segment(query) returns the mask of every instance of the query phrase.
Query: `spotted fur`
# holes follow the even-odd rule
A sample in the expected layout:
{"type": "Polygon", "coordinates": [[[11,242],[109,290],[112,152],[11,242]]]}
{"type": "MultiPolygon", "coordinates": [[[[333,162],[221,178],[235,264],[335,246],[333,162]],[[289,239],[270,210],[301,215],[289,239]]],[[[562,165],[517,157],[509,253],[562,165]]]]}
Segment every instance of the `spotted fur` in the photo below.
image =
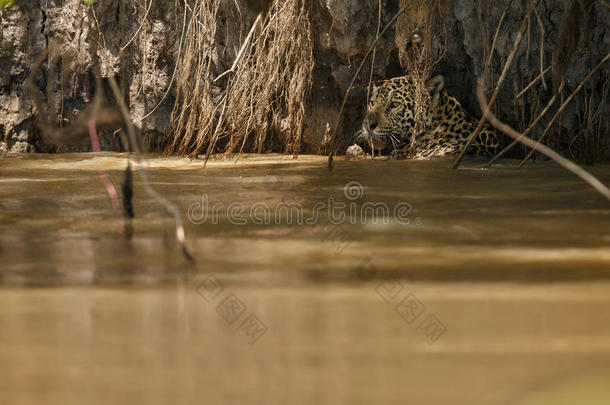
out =
{"type": "MultiPolygon", "coordinates": [[[[369,101],[368,113],[358,137],[359,141],[372,142],[375,148],[381,150],[388,146],[393,146],[392,157],[397,158],[407,158],[422,159],[459,153],[465,145],[468,137],[475,129],[478,122],[467,113],[456,99],[448,94],[444,87],[444,80],[442,76],[436,76],[425,84],[429,97],[423,112],[423,124],[416,135],[414,146],[410,141],[415,129],[414,101],[415,87],[413,80],[408,75],[384,81],[374,88],[369,101]]],[[[479,134],[473,141],[467,152],[473,154],[490,156],[498,153],[502,138],[486,123],[479,134]]]]}

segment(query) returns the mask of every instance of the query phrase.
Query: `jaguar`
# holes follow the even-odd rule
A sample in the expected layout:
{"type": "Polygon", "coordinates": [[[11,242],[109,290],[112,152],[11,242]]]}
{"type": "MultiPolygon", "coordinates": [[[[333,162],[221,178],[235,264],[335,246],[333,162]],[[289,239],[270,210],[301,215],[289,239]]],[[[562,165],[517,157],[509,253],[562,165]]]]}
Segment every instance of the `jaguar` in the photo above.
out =
{"type": "MultiPolygon", "coordinates": [[[[367,115],[363,121],[362,128],[357,135],[357,142],[372,145],[374,149],[382,150],[392,146],[392,157],[398,159],[426,159],[460,153],[467,143],[467,139],[477,126],[478,120],[469,115],[459,102],[444,89],[444,78],[440,75],[434,77],[425,82],[424,102],[416,103],[416,80],[408,75],[386,80],[374,86],[370,96],[367,115]],[[418,105],[423,106],[420,121],[421,123],[416,130],[416,118],[415,109],[418,105]],[[415,134],[415,142],[410,141],[415,134]]],[[[469,154],[492,156],[496,154],[504,143],[503,138],[486,122],[467,150],[469,154]]]]}

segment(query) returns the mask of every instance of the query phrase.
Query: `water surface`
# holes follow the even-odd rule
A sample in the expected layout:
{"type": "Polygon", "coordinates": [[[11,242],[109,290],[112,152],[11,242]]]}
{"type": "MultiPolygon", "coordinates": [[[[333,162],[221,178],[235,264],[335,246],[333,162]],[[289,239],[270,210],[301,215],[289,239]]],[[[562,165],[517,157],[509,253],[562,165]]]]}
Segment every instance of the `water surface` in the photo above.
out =
{"type": "MultiPolygon", "coordinates": [[[[96,157],[90,154],[36,155],[0,159],[0,403],[20,404],[173,403],[195,404],[236,403],[439,403],[495,404],[565,403],[608,403],[610,395],[603,382],[610,373],[610,205],[585,184],[552,163],[538,163],[520,171],[509,160],[490,170],[479,170],[481,162],[469,161],[461,170],[450,170],[451,160],[338,162],[330,173],[323,157],[246,156],[239,160],[213,160],[204,169],[201,161],[153,156],[146,165],[152,185],[182,210],[189,247],[197,261],[190,264],[175,245],[173,222],[135,178],[133,237],[126,238],[122,220],[113,210],[97,172],[102,168],[120,188],[126,156],[108,152],[96,157]],[[230,302],[235,313],[225,312],[230,302]]],[[[609,185],[610,166],[596,166],[590,170],[609,185]]]]}

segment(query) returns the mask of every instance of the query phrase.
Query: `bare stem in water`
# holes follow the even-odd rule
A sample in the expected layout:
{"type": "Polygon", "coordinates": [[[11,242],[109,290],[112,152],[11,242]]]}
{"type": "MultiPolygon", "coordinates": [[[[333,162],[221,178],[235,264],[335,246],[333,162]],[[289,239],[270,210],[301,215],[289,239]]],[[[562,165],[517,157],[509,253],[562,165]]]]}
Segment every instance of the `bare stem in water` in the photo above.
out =
{"type": "Polygon", "coordinates": [[[136,156],[136,161],[140,166],[138,172],[147,193],[168,211],[174,218],[176,230],[176,237],[184,255],[189,261],[194,261],[193,257],[190,253],[186,245],[184,228],[181,220],[180,212],[177,207],[168,200],[162,196],[151,186],[146,172],[142,166],[143,161],[137,137],[129,115],[128,109],[116,81],[114,77],[110,77],[109,82],[126,125],[130,141],[136,156]]]}

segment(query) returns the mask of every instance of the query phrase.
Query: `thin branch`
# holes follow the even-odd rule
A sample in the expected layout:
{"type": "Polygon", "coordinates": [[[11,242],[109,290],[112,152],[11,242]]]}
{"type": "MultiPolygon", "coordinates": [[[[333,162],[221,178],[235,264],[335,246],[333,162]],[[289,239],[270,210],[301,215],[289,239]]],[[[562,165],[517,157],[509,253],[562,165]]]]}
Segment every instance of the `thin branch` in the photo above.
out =
{"type": "Polygon", "coordinates": [[[194,258],[190,253],[186,245],[184,229],[179,209],[169,201],[154,190],[150,184],[147,174],[142,165],[142,161],[141,152],[134,128],[129,115],[127,107],[115,78],[111,76],[109,82],[120,111],[123,117],[132,146],[135,153],[136,161],[140,166],[138,173],[141,179],[147,193],[168,211],[174,218],[176,229],[176,237],[184,255],[189,261],[193,262],[194,258]]]}
{"type": "Polygon", "coordinates": [[[522,90],[515,96],[513,100],[515,100],[519,98],[528,90],[539,80],[552,69],[552,65],[551,65],[545,69],[535,78],[522,90]]]}
{"type": "MultiPolygon", "coordinates": [[[[134,125],[140,122],[147,118],[155,112],[166,98],[171,90],[174,81],[178,70],[179,63],[176,62],[174,67],[170,81],[164,94],[157,104],[147,113],[143,116],[133,121],[134,125]]],[[[176,60],[176,61],[180,60],[184,39],[186,23],[186,11],[184,12],[182,28],[180,38],[176,60]]]]}
{"type": "MultiPolygon", "coordinates": [[[[578,176],[610,201],[610,190],[595,177],[571,161],[563,157],[556,152],[544,145],[538,143],[532,139],[524,136],[506,124],[497,119],[493,113],[489,112],[486,117],[489,122],[496,128],[516,140],[536,150],[550,158],[565,168],[578,176]]],[[[488,110],[489,108],[483,88],[482,78],[479,78],[477,92],[477,96],[481,109],[488,110]]]]}
{"type": "Polygon", "coordinates": [[[540,71],[541,72],[539,76],[541,77],[542,83],[544,90],[546,90],[547,86],[545,81],[543,72],[544,70],[543,65],[544,67],[544,49],[545,33],[542,21],[540,16],[536,9],[534,9],[535,15],[539,24],[540,30],[541,30],[540,37],[539,63],[540,71]]]}
{"type": "Polygon", "coordinates": [[[474,131],[469,136],[465,145],[452,166],[454,169],[458,167],[466,152],[469,148],[472,142],[479,134],[488,113],[490,113],[491,106],[494,104],[500,89],[507,75],[509,69],[513,62],[520,44],[523,38],[523,35],[528,25],[529,20],[533,11],[540,1],[541,0],[533,0],[527,13],[523,20],[514,42],[512,50],[504,66],[503,70],[492,95],[489,104],[486,104],[486,108],[474,131]]]}
{"type": "MultiPolygon", "coordinates": [[[[376,46],[375,46],[372,53],[371,62],[371,67],[368,84],[367,85],[367,95],[365,105],[366,116],[368,116],[368,101],[370,98],[370,93],[371,85],[373,77],[376,55],[376,46]]],[[[378,18],[377,22],[376,37],[379,33],[381,28],[382,2],[380,0],[378,2],[378,18]]],[[[374,157],[375,151],[374,147],[374,143],[372,137],[369,137],[371,152],[372,157],[374,157]]]]}
{"type": "Polygon", "coordinates": [[[335,143],[339,124],[345,108],[345,104],[358,75],[362,69],[367,58],[386,31],[408,8],[412,4],[413,0],[411,0],[397,12],[394,16],[386,25],[380,33],[376,37],[372,44],[369,47],[357,69],[352,79],[344,97],[337,116],[337,120],[332,134],[328,164],[328,168],[332,170],[335,151],[335,143]]]}
{"type": "Polygon", "coordinates": [[[149,6],[144,15],[141,22],[133,36],[129,39],[129,40],[119,51],[119,55],[127,48],[136,37],[143,26],[145,22],[150,10],[152,6],[153,0],[150,0],[149,6]]]}
{"type": "Polygon", "coordinates": [[[491,46],[490,51],[487,62],[486,61],[485,67],[488,68],[490,67],[493,54],[493,50],[495,49],[495,46],[497,39],[499,36],[500,29],[507,12],[511,5],[513,1],[514,0],[509,0],[500,18],[491,46]]]}
{"type": "MultiPolygon", "coordinates": [[[[562,104],[558,110],[547,125],[543,133],[538,140],[538,144],[543,141],[551,127],[554,122],[564,109],[582,88],[584,85],[591,77],[610,57],[610,53],[608,53],[587,75],[562,104]]],[[[530,158],[533,153],[533,149],[521,163],[520,166],[521,168],[525,163],[530,158]]]]}
{"type": "Polygon", "coordinates": [[[256,28],[260,23],[262,19],[262,13],[259,13],[255,21],[252,26],[252,27],[244,41],[230,69],[224,72],[217,77],[213,80],[214,84],[216,82],[226,75],[235,71],[236,68],[244,53],[247,46],[250,42],[252,36],[256,28]]]}
{"type": "MultiPolygon", "coordinates": [[[[525,136],[529,134],[541,119],[547,113],[550,108],[556,101],[557,95],[554,95],[551,99],[547,104],[543,110],[538,116],[528,127],[522,134],[521,136],[525,136]]],[[[511,144],[506,147],[489,161],[483,168],[489,168],[496,160],[502,156],[509,150],[518,143],[519,143],[520,139],[513,140],[511,144]]],[[[562,91],[564,84],[563,82],[560,86],[559,91],[560,92],[562,91]]]]}

